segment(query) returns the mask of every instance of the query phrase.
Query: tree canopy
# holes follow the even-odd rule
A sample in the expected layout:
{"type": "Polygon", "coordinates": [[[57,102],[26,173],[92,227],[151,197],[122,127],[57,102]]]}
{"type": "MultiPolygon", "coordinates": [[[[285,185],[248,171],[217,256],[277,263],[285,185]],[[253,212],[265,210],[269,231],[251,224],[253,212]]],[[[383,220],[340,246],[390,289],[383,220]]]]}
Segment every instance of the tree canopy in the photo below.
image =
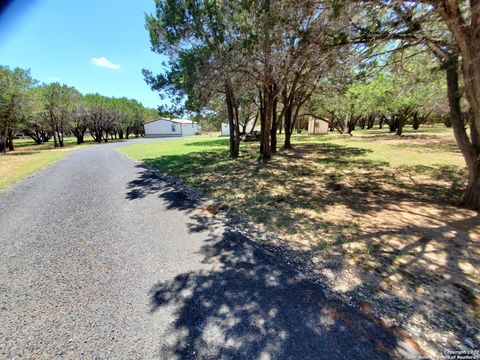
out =
{"type": "Polygon", "coordinates": [[[369,128],[375,123],[388,125],[393,133],[400,136],[405,125],[410,122],[416,128],[429,117],[442,120],[452,125],[457,142],[469,168],[469,184],[463,200],[465,204],[478,208],[480,204],[480,145],[477,139],[480,131],[480,8],[473,1],[409,1],[387,0],[378,1],[288,0],[215,1],[157,0],[155,13],[145,16],[153,51],[168,56],[169,61],[160,75],[144,69],[145,81],[163,96],[172,98],[177,112],[215,113],[224,117],[230,125],[230,157],[238,157],[242,121],[258,118],[261,130],[259,151],[261,160],[268,160],[277,149],[276,134],[281,129],[285,134],[284,148],[291,147],[290,138],[294,128],[301,129],[308,117],[326,119],[332,129],[351,134],[357,125],[369,128]]]}
{"type": "Polygon", "coordinates": [[[78,145],[84,142],[84,137],[87,132],[98,142],[107,141],[112,137],[127,138],[132,134],[138,136],[144,134],[143,123],[148,120],[158,117],[158,110],[146,108],[135,99],[107,97],[99,94],[89,94],[83,95],[73,87],[57,82],[37,85],[37,81],[32,78],[29,71],[19,68],[11,69],[5,66],[0,66],[0,146],[1,152],[14,148],[13,141],[14,135],[23,134],[30,137],[38,144],[48,141],[53,137],[55,146],[63,147],[65,134],[76,136],[78,145]]]}

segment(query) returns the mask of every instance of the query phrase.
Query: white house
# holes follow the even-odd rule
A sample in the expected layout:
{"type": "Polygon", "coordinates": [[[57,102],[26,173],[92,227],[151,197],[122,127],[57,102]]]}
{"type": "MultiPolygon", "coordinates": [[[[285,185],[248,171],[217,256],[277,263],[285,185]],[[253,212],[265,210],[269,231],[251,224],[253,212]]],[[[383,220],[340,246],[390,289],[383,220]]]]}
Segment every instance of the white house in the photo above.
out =
{"type": "Polygon", "coordinates": [[[194,135],[200,133],[201,129],[200,125],[189,120],[185,119],[174,119],[160,118],[155,120],[150,121],[144,124],[145,133],[145,137],[156,137],[179,136],[185,136],[194,135]]]}

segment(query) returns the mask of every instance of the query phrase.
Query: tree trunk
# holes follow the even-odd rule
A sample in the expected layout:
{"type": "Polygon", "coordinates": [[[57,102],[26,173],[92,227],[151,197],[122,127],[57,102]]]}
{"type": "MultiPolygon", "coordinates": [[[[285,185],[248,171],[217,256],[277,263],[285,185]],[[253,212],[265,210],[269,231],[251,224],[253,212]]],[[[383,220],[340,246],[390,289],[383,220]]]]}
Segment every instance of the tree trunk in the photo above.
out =
{"type": "Polygon", "coordinates": [[[286,149],[290,149],[292,148],[291,141],[291,136],[293,131],[292,120],[292,107],[290,102],[287,102],[286,107],[284,114],[284,129],[285,135],[284,148],[286,149]]]}
{"type": "Polygon", "coordinates": [[[350,119],[348,123],[348,134],[351,134],[355,129],[356,124],[360,117],[358,117],[354,119],[353,116],[350,116],[350,119]]]}
{"type": "Polygon", "coordinates": [[[246,122],[242,124],[241,123],[242,131],[241,129],[241,134],[246,134],[246,130],[248,123],[248,119],[247,122],[246,122]]]}
{"type": "Polygon", "coordinates": [[[478,210],[480,209],[480,161],[477,159],[471,159],[471,166],[469,166],[469,179],[467,187],[463,195],[461,203],[465,206],[478,210]]]}
{"type": "Polygon", "coordinates": [[[271,160],[270,135],[275,96],[275,83],[273,75],[272,56],[272,44],[270,34],[272,21],[271,16],[272,16],[270,0],[265,0],[263,4],[264,18],[264,30],[263,53],[264,58],[263,63],[263,74],[264,78],[263,89],[263,107],[264,115],[261,124],[260,153],[260,160],[265,161],[271,160]]]}
{"type": "Polygon", "coordinates": [[[58,147],[57,134],[56,127],[54,126],[53,125],[52,129],[54,140],[54,147],[56,148],[58,147]]]}
{"type": "Polygon", "coordinates": [[[40,130],[36,129],[32,130],[26,129],[25,131],[24,129],[24,134],[26,134],[28,136],[38,145],[42,144],[43,140],[42,139],[42,134],[40,130]]]}
{"type": "Polygon", "coordinates": [[[293,132],[294,128],[294,122],[292,118],[293,116],[293,101],[292,97],[288,98],[285,91],[283,97],[283,101],[285,108],[283,116],[284,134],[285,132],[284,149],[292,149],[291,140],[291,136],[293,132]]]}
{"type": "MultiPolygon", "coordinates": [[[[470,21],[468,22],[462,18],[462,14],[458,2],[450,0],[440,2],[437,8],[452,34],[457,44],[461,54],[462,62],[461,67],[463,75],[465,94],[473,114],[472,125],[475,134],[480,134],[480,5],[478,0],[470,1],[465,12],[470,12],[470,21]]],[[[480,151],[478,143],[473,140],[473,145],[476,151],[480,151]]],[[[456,64],[459,61],[455,60],[456,64]]]]}
{"type": "Polygon", "coordinates": [[[82,144],[84,141],[84,135],[86,131],[87,130],[79,127],[76,127],[72,129],[72,131],[76,138],[77,144],[78,145],[82,144]]]}
{"type": "Polygon", "coordinates": [[[79,145],[83,143],[84,141],[84,133],[80,132],[79,131],[76,135],[77,143],[77,145],[79,145]]]}
{"type": "Polygon", "coordinates": [[[397,136],[401,136],[403,131],[403,127],[404,127],[406,119],[405,115],[403,113],[398,116],[396,126],[396,134],[397,136]]]}
{"type": "Polygon", "coordinates": [[[458,60],[456,57],[444,64],[446,70],[447,86],[450,113],[450,117],[457,143],[465,159],[468,171],[468,184],[461,201],[462,205],[480,210],[480,149],[478,145],[478,135],[471,126],[471,135],[470,140],[467,134],[460,104],[461,94],[458,83],[458,60]]]}
{"type": "Polygon", "coordinates": [[[64,146],[64,137],[63,133],[64,131],[63,126],[59,126],[61,127],[57,128],[58,130],[58,135],[57,133],[58,137],[59,145],[62,149],[64,146]]]}
{"type": "Polygon", "coordinates": [[[261,125],[260,148],[260,159],[266,161],[271,160],[270,136],[273,108],[273,102],[274,98],[272,89],[272,85],[264,86],[263,99],[263,104],[262,108],[263,110],[263,116],[261,116],[261,125]]]}
{"type": "Polygon", "coordinates": [[[413,130],[418,130],[420,125],[421,120],[420,119],[418,112],[419,111],[416,111],[412,113],[412,124],[413,130]]]}
{"type": "Polygon", "coordinates": [[[458,84],[458,57],[452,56],[442,64],[446,70],[448,98],[452,125],[457,143],[464,157],[467,164],[469,178],[467,188],[462,199],[462,204],[475,209],[480,209],[480,183],[479,179],[480,165],[480,146],[478,137],[480,133],[480,8],[478,0],[468,2],[466,12],[470,12],[470,21],[468,22],[464,19],[457,1],[450,0],[439,2],[437,9],[445,21],[457,44],[461,54],[464,89],[473,116],[470,122],[470,139],[466,132],[464,119],[461,112],[460,103],[461,96],[458,84]]]}
{"type": "Polygon", "coordinates": [[[361,117],[359,121],[359,125],[361,129],[365,129],[366,123],[366,119],[365,117],[361,117]]]}
{"type": "Polygon", "coordinates": [[[254,121],[252,127],[250,131],[250,133],[253,133],[254,130],[258,121],[259,115],[259,111],[257,111],[255,115],[254,121]]]}
{"type": "Polygon", "coordinates": [[[51,136],[52,136],[50,132],[46,131],[42,131],[41,134],[41,138],[42,142],[46,143],[47,142],[50,140],[51,136]]]}
{"type": "Polygon", "coordinates": [[[391,132],[391,133],[396,131],[398,122],[397,117],[396,115],[391,115],[389,122],[388,120],[389,132],[391,132]]]}
{"type": "Polygon", "coordinates": [[[272,115],[272,122],[270,134],[271,140],[271,151],[272,153],[276,153],[277,149],[277,125],[278,127],[277,118],[277,99],[275,98],[273,102],[272,115]]]}
{"type": "Polygon", "coordinates": [[[39,145],[43,143],[42,139],[39,137],[34,137],[30,136],[34,141],[37,145],[39,145]]]}
{"type": "Polygon", "coordinates": [[[292,148],[291,141],[291,136],[293,131],[291,130],[287,131],[285,128],[285,133],[284,148],[286,149],[290,149],[292,148]]]}
{"type": "Polygon", "coordinates": [[[11,128],[8,133],[8,137],[7,141],[8,143],[8,147],[9,151],[14,151],[13,136],[13,131],[11,128]]]}
{"type": "Polygon", "coordinates": [[[383,128],[384,120],[385,122],[385,117],[386,116],[382,115],[379,120],[379,129],[382,129],[383,128]]]}
{"type": "Polygon", "coordinates": [[[349,122],[350,124],[349,116],[347,115],[344,120],[343,134],[349,134],[349,122]]]}
{"type": "Polygon", "coordinates": [[[375,117],[374,115],[370,115],[368,116],[367,125],[367,129],[372,129],[375,121],[375,117]]]}
{"type": "Polygon", "coordinates": [[[6,140],[4,136],[2,135],[4,134],[0,134],[0,153],[4,154],[6,151],[6,143],[5,139],[6,140]]]}
{"type": "Polygon", "coordinates": [[[239,129],[238,118],[235,116],[238,115],[238,111],[235,110],[236,106],[234,95],[230,79],[225,81],[225,100],[227,108],[229,124],[230,145],[230,149],[229,156],[234,159],[239,157],[239,129]]]}
{"type": "Polygon", "coordinates": [[[95,135],[94,137],[96,142],[99,143],[103,142],[102,141],[103,135],[103,130],[101,129],[96,129],[94,133],[95,135]]]}

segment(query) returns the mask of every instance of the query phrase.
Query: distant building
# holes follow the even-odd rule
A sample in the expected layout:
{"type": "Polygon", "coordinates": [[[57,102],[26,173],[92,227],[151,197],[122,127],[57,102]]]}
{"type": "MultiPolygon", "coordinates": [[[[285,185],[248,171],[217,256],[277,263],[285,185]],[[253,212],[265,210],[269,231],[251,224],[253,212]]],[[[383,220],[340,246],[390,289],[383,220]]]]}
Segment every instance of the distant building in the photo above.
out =
{"type": "Polygon", "coordinates": [[[326,134],[328,133],[329,125],[328,121],[319,119],[311,118],[310,118],[308,122],[308,134],[312,135],[319,134],[326,134]]]}
{"type": "MultiPolygon", "coordinates": [[[[260,130],[260,125],[251,119],[246,125],[245,128],[245,133],[249,133],[253,130],[260,130]]],[[[229,136],[229,134],[230,128],[228,123],[222,123],[221,125],[221,129],[220,131],[222,136],[229,136]]],[[[242,132],[243,128],[242,124],[241,126],[240,124],[240,132],[242,132]]]]}
{"type": "Polygon", "coordinates": [[[201,129],[200,125],[189,120],[185,119],[172,119],[162,118],[154,120],[144,123],[145,137],[158,137],[181,136],[186,136],[198,134],[200,133],[201,129]]]}
{"type": "Polygon", "coordinates": [[[221,126],[221,135],[224,136],[229,136],[230,132],[229,134],[229,124],[227,123],[222,123],[221,126]]]}

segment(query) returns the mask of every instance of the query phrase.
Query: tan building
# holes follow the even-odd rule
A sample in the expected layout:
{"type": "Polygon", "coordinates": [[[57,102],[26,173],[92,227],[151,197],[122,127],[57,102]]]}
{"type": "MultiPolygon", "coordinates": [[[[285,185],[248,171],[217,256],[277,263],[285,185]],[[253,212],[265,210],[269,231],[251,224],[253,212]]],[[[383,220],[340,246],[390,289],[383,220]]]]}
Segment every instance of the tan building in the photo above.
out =
{"type": "Polygon", "coordinates": [[[308,134],[310,135],[323,134],[328,134],[329,124],[327,121],[319,119],[311,118],[310,117],[308,124],[308,134]]]}

